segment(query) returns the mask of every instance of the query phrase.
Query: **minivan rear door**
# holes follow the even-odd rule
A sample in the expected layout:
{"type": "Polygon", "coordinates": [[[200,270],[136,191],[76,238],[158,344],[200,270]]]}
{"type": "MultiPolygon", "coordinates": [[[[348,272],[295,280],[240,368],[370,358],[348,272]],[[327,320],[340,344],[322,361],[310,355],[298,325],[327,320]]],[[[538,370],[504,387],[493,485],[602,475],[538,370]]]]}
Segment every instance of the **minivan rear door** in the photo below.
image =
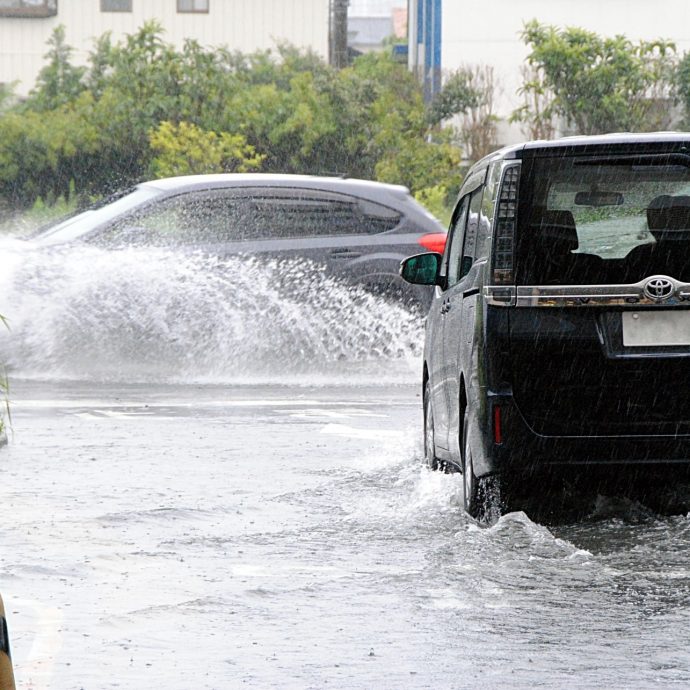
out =
{"type": "Polygon", "coordinates": [[[545,435],[587,436],[669,434],[690,433],[690,396],[686,395],[690,372],[690,160],[667,153],[624,151],[560,155],[526,155],[522,167],[518,216],[516,301],[509,318],[513,397],[523,417],[535,432],[545,435]]]}

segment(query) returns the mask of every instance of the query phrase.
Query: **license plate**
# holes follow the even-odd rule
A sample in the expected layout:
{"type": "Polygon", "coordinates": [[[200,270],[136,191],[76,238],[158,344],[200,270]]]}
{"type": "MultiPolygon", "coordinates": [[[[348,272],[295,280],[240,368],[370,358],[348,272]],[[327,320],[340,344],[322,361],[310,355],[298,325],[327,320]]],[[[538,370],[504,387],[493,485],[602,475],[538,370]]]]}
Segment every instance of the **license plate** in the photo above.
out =
{"type": "Polygon", "coordinates": [[[675,310],[651,311],[627,311],[622,313],[623,346],[632,347],[671,346],[685,346],[690,345],[690,310],[675,310]]]}

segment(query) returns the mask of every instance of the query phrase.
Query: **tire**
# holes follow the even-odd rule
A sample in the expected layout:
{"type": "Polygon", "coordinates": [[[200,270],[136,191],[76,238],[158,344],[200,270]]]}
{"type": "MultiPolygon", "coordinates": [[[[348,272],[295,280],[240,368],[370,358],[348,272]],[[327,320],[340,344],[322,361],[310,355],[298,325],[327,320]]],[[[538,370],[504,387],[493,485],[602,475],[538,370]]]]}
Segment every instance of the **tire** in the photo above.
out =
{"type": "Polygon", "coordinates": [[[480,500],[478,487],[479,483],[474,473],[473,467],[471,446],[469,442],[469,424],[468,411],[465,412],[463,427],[463,451],[462,462],[463,484],[463,500],[464,510],[472,517],[476,518],[479,516],[480,500]]]}
{"type": "Polygon", "coordinates": [[[466,409],[463,426],[463,455],[462,460],[463,482],[463,502],[465,511],[472,517],[483,523],[490,525],[495,523],[505,511],[505,495],[501,474],[495,474],[484,477],[477,478],[474,472],[471,445],[469,439],[469,415],[466,409]]]}
{"type": "Polygon", "coordinates": [[[425,384],[423,400],[424,420],[424,449],[425,463],[429,469],[434,470],[440,469],[440,463],[435,454],[434,427],[433,422],[433,412],[431,402],[431,394],[429,380],[425,384]]]}

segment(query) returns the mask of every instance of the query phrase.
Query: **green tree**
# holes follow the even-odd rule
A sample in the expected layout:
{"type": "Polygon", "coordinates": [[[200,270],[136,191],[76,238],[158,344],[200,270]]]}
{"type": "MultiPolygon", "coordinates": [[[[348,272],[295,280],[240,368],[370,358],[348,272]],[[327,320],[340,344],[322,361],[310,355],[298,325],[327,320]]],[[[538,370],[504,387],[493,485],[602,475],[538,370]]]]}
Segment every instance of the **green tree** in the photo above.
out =
{"type": "Polygon", "coordinates": [[[683,55],[678,64],[674,80],[674,84],[676,92],[676,97],[683,110],[683,118],[682,125],[684,129],[690,128],[690,52],[683,55]]]}
{"type": "Polygon", "coordinates": [[[543,69],[533,65],[525,64],[521,66],[522,86],[517,90],[524,103],[511,114],[509,121],[521,123],[523,132],[528,139],[552,139],[556,131],[556,116],[554,110],[554,95],[546,82],[543,69]]]}
{"type": "Polygon", "coordinates": [[[449,126],[456,127],[457,139],[461,144],[464,151],[464,158],[471,161],[476,161],[497,148],[497,127],[498,119],[494,112],[494,95],[495,89],[493,68],[486,65],[462,66],[446,77],[442,88],[429,105],[427,115],[429,123],[433,126],[438,126],[445,121],[454,120],[449,126]]]}
{"type": "Polygon", "coordinates": [[[186,41],[180,50],[164,41],[159,24],[150,22],[115,44],[107,33],[96,41],[85,71],[69,68],[70,51],[61,32],[52,37],[49,65],[29,100],[0,112],[0,195],[14,205],[32,206],[38,197],[48,201],[73,195],[99,196],[136,182],[147,176],[224,169],[246,169],[313,174],[336,173],[408,184],[414,191],[457,179],[458,152],[449,130],[428,125],[420,85],[407,70],[386,53],[361,56],[348,68],[336,72],[318,56],[286,45],[248,55],[186,41]],[[56,95],[57,74],[80,76],[64,83],[72,85],[56,95]]]}
{"type": "Polygon", "coordinates": [[[73,49],[65,43],[65,26],[59,25],[53,31],[48,41],[49,50],[44,56],[48,63],[41,69],[37,78],[37,82],[29,97],[27,104],[32,110],[42,112],[51,110],[61,105],[68,103],[78,95],[84,88],[82,81],[86,68],[74,66],[69,62],[73,49]]]}
{"type": "Polygon", "coordinates": [[[428,118],[431,125],[439,125],[444,121],[452,118],[457,115],[464,114],[471,108],[475,108],[481,103],[482,95],[473,83],[471,68],[463,67],[450,73],[446,78],[440,91],[432,100],[428,110],[428,118]]]}
{"type": "MultiPolygon", "coordinates": [[[[569,128],[581,134],[594,134],[615,131],[651,131],[667,128],[670,123],[670,108],[673,76],[676,64],[675,45],[664,40],[632,42],[624,36],[602,37],[585,29],[572,27],[561,30],[553,26],[543,25],[534,20],[525,25],[522,37],[531,50],[527,63],[538,71],[540,80],[535,88],[547,89],[553,92],[552,113],[563,120],[569,128]]],[[[516,119],[530,117],[529,109],[515,114],[516,119]]]]}
{"type": "Polygon", "coordinates": [[[48,192],[48,182],[51,172],[46,132],[46,120],[39,113],[31,112],[23,113],[12,111],[0,117],[0,195],[8,207],[24,207],[30,205],[39,196],[48,192]]]}

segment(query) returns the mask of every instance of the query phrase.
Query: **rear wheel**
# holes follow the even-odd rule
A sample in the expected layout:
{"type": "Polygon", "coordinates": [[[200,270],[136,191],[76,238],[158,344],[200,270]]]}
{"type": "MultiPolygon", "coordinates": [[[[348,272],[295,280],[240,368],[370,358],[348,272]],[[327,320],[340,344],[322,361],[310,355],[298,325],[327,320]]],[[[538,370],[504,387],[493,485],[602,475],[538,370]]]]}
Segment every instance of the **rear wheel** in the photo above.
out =
{"type": "Polygon", "coordinates": [[[440,465],[435,453],[433,414],[431,402],[431,394],[429,381],[425,383],[423,404],[424,412],[424,452],[426,465],[432,470],[438,470],[440,465]]]}
{"type": "Polygon", "coordinates": [[[504,497],[500,473],[479,478],[475,476],[469,430],[469,416],[466,410],[463,427],[463,451],[462,464],[463,474],[464,508],[467,513],[481,522],[489,524],[495,523],[504,511],[504,497]]]}
{"type": "Polygon", "coordinates": [[[463,475],[464,507],[465,511],[472,517],[478,517],[479,509],[478,481],[474,474],[471,448],[468,430],[469,425],[467,412],[466,411],[463,426],[463,448],[462,467],[463,475]]]}

